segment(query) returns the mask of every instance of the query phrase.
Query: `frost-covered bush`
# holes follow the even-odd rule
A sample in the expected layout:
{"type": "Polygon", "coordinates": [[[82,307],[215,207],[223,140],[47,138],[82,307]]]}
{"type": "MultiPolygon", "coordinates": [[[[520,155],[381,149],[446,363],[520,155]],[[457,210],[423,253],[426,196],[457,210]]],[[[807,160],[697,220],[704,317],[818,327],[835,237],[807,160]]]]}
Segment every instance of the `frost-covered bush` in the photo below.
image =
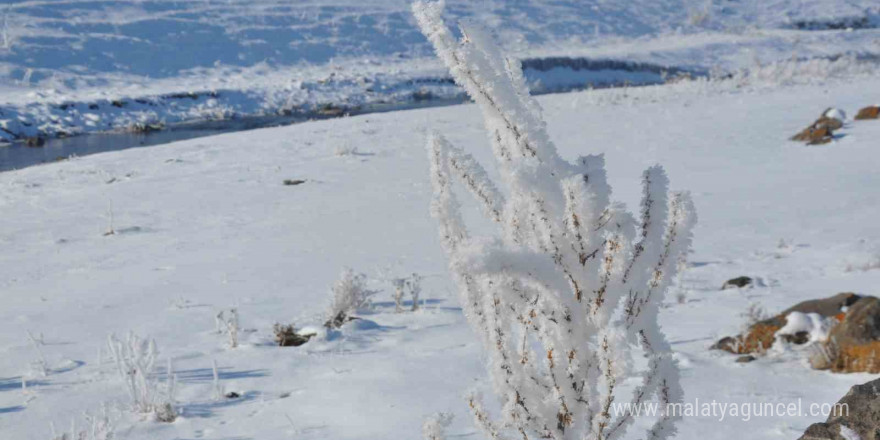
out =
{"type": "Polygon", "coordinates": [[[446,429],[451,425],[454,415],[450,413],[444,413],[437,413],[427,418],[423,424],[423,440],[446,440],[446,429]]]}
{"type": "Polygon", "coordinates": [[[393,298],[395,302],[395,311],[399,313],[403,311],[403,300],[405,296],[406,280],[405,278],[397,278],[392,280],[392,284],[394,288],[394,293],[393,298]]]}
{"type": "Polygon", "coordinates": [[[750,303],[746,311],[741,314],[745,321],[743,326],[746,330],[750,327],[766,319],[770,318],[770,316],[766,311],[763,306],[759,303],[750,303]]]}
{"type": "Polygon", "coordinates": [[[44,345],[43,335],[41,333],[37,336],[28,331],[27,333],[27,337],[37,356],[35,360],[31,362],[31,370],[35,373],[43,377],[45,377],[49,375],[51,371],[49,364],[41,348],[40,347],[44,345]]]}
{"type": "Polygon", "coordinates": [[[771,344],[764,346],[766,343],[757,336],[761,333],[755,331],[761,322],[770,318],[771,316],[760,303],[750,303],[747,309],[739,315],[743,318],[740,333],[731,340],[731,349],[736,353],[751,353],[757,355],[765,355],[771,344]],[[755,344],[754,348],[750,347],[755,344]]]}
{"type": "Polygon", "coordinates": [[[675,414],[667,413],[665,403],[682,400],[678,371],[657,320],[659,306],[680,259],[689,246],[695,217],[688,193],[667,194],[668,180],[662,168],[656,165],[645,171],[639,220],[611,199],[602,156],[585,156],[572,163],[562,160],[551,142],[537,102],[529,96],[519,63],[503,56],[485,30],[468,22],[461,24],[462,39],[458,42],[442,20],[442,3],[418,2],[412,6],[419,25],[455,78],[480,107],[505,190],[501,191],[472,156],[453,146],[439,134],[431,135],[428,143],[433,189],[432,214],[437,220],[453,277],[458,285],[467,318],[481,337],[489,356],[489,371],[502,406],[500,420],[490,417],[476,396],[469,401],[478,425],[492,438],[619,439],[633,423],[630,413],[614,414],[611,404],[659,401],[659,411],[647,437],[668,438],[674,431],[675,414]],[[469,190],[499,233],[493,237],[472,237],[464,223],[452,186],[454,179],[469,190]],[[633,358],[638,354],[648,359],[637,369],[633,358]]]}
{"type": "Polygon", "coordinates": [[[357,147],[350,144],[342,144],[335,147],[334,152],[335,155],[340,157],[345,156],[353,156],[358,154],[358,150],[357,147]]]}
{"type": "Polygon", "coordinates": [[[84,413],[85,427],[78,427],[75,421],[72,421],[70,427],[67,432],[57,433],[54,424],[50,425],[52,433],[52,440],[113,440],[115,438],[115,426],[110,417],[106,408],[107,407],[103,407],[100,413],[96,415],[88,413],[84,413]]]}
{"type": "Polygon", "coordinates": [[[412,301],[411,311],[416,311],[419,309],[421,289],[421,282],[424,277],[414,272],[411,277],[403,278],[397,278],[392,280],[392,284],[395,290],[394,294],[395,308],[398,313],[403,311],[403,301],[407,294],[411,297],[412,301]]]}
{"type": "Polygon", "coordinates": [[[11,50],[16,39],[13,31],[10,26],[10,14],[11,6],[8,6],[4,12],[3,16],[2,25],[0,28],[0,49],[8,51],[11,50]]]}
{"type": "Polygon", "coordinates": [[[151,339],[147,340],[142,339],[133,333],[129,333],[128,337],[122,341],[114,335],[110,335],[108,339],[108,347],[114,359],[118,374],[122,380],[132,402],[133,411],[143,414],[151,414],[156,420],[164,422],[171,422],[176,419],[177,413],[173,405],[174,399],[176,380],[170,359],[167,364],[166,381],[163,388],[152,373],[158,354],[155,341],[151,339]]]}
{"type": "Polygon", "coordinates": [[[839,57],[818,57],[806,59],[794,58],[776,61],[764,64],[759,63],[733,72],[725,72],[721,76],[713,75],[714,78],[722,80],[738,88],[745,87],[775,87],[780,85],[803,84],[810,84],[836,78],[849,78],[872,75],[876,72],[876,63],[859,57],[855,55],[846,55],[839,57]]]}
{"type": "Polygon", "coordinates": [[[213,380],[212,382],[214,393],[214,399],[218,401],[222,400],[225,395],[224,387],[220,383],[219,377],[219,373],[216,360],[212,360],[212,376],[213,380]]]}
{"type": "Polygon", "coordinates": [[[412,306],[411,310],[416,312],[419,308],[420,302],[421,286],[421,282],[423,277],[419,275],[414,273],[409,281],[409,289],[412,300],[412,306]]]}
{"type": "Polygon", "coordinates": [[[845,272],[854,272],[859,271],[866,272],[872,270],[880,269],[880,254],[877,254],[861,261],[857,263],[847,263],[845,267],[845,272]]]}
{"type": "Polygon", "coordinates": [[[239,332],[240,330],[238,309],[234,307],[229,310],[229,315],[227,316],[224,311],[220,311],[215,317],[215,331],[218,333],[225,333],[228,335],[230,348],[237,348],[239,343],[239,332]]]}
{"type": "Polygon", "coordinates": [[[356,274],[352,269],[344,269],[338,280],[334,284],[331,288],[332,300],[326,314],[325,328],[339,328],[346,322],[352,319],[352,314],[359,310],[369,307],[371,303],[370,297],[377,293],[366,288],[366,275],[362,274],[356,274]]]}

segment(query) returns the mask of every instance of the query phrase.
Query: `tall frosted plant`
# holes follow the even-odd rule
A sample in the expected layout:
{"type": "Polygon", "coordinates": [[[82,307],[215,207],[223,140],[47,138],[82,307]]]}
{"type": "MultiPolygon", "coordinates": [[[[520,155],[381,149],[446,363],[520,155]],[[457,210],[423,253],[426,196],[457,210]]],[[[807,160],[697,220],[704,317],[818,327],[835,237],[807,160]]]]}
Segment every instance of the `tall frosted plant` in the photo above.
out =
{"type": "Polygon", "coordinates": [[[477,424],[492,438],[617,439],[632,426],[633,418],[628,413],[616,414],[611,404],[659,403],[659,412],[648,432],[649,438],[669,438],[678,416],[667,412],[666,403],[682,401],[678,371],[657,321],[659,305],[691,240],[691,230],[696,219],[688,193],[668,193],[668,180],[662,168],[655,165],[644,172],[640,216],[638,220],[619,203],[612,203],[602,155],[584,156],[571,163],[562,159],[551,142],[537,102],[530,97],[519,63],[503,56],[488,33],[472,23],[461,23],[462,38],[457,40],[442,20],[442,3],[417,1],[412,7],[420,27],[456,80],[480,107],[505,190],[498,189],[475,158],[433,133],[428,143],[433,189],[432,215],[437,219],[453,277],[458,285],[467,318],[481,337],[490,360],[488,368],[502,406],[500,418],[491,418],[476,396],[469,399],[477,424]],[[452,185],[457,180],[471,193],[500,233],[493,237],[472,237],[465,226],[452,185]],[[643,356],[648,360],[635,367],[635,356],[643,356]],[[623,380],[638,376],[637,385],[623,380]]]}

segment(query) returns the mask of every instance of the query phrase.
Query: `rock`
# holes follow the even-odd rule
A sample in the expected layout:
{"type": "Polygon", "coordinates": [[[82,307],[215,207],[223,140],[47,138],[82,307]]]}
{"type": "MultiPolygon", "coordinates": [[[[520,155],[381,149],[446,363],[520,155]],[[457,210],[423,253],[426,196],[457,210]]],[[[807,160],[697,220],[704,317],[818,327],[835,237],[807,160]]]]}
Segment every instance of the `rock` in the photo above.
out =
{"type": "Polygon", "coordinates": [[[816,350],[812,353],[808,359],[811,368],[818,370],[827,370],[831,369],[834,365],[834,361],[829,354],[822,345],[818,345],[816,350]]]}
{"type": "Polygon", "coordinates": [[[181,92],[179,93],[174,93],[164,96],[165,99],[184,99],[199,100],[199,94],[192,92],[181,92]]]}
{"type": "MultiPolygon", "coordinates": [[[[843,317],[842,321],[830,330],[828,340],[822,348],[832,371],[837,372],[865,372],[876,373],[880,372],[880,316],[880,299],[873,297],[864,297],[855,302],[843,317]]],[[[817,362],[816,368],[820,369],[824,366],[822,362],[817,362]]]]}
{"type": "Polygon", "coordinates": [[[800,141],[805,142],[810,140],[814,127],[810,126],[799,132],[790,138],[790,140],[795,141],[800,141]]]}
{"type": "Polygon", "coordinates": [[[833,140],[833,135],[831,131],[826,128],[821,128],[811,133],[811,138],[807,141],[806,145],[823,145],[829,143],[833,140]]]}
{"type": "Polygon", "coordinates": [[[825,422],[812,424],[798,440],[849,440],[856,438],[863,440],[880,440],[880,379],[872,381],[861,385],[853,386],[845,396],[832,408],[832,412],[825,422]]]}
{"type": "Polygon", "coordinates": [[[42,137],[37,136],[35,137],[29,137],[24,139],[25,146],[33,148],[43,147],[45,144],[45,139],[42,137]]]}
{"type": "Polygon", "coordinates": [[[781,324],[774,321],[777,318],[771,318],[770,320],[762,321],[751,326],[744,335],[723,338],[710,347],[710,349],[718,349],[737,354],[760,353],[770,348],[775,340],[775,333],[781,329],[784,325],[784,319],[781,324]]]}
{"type": "Polygon", "coordinates": [[[436,98],[430,91],[424,90],[417,90],[412,93],[412,99],[417,102],[429,101],[436,98]]]}
{"type": "Polygon", "coordinates": [[[275,341],[279,346],[286,347],[290,346],[297,347],[303,345],[316,335],[313,333],[304,334],[296,331],[294,325],[286,325],[276,324],[273,328],[275,336],[275,341]]]}
{"type": "Polygon", "coordinates": [[[783,334],[778,336],[785,342],[797,345],[801,345],[806,343],[810,341],[810,336],[809,332],[800,331],[793,334],[783,334]]]}
{"type": "Polygon", "coordinates": [[[741,277],[734,278],[727,281],[723,284],[721,289],[724,290],[734,288],[740,288],[748,286],[752,284],[752,278],[745,276],[739,276],[741,277]]]}
{"type": "Polygon", "coordinates": [[[808,145],[815,145],[827,143],[834,139],[832,129],[826,126],[822,126],[818,127],[814,126],[810,126],[791,138],[791,140],[798,141],[807,142],[808,145]]]}
{"type": "Polygon", "coordinates": [[[756,357],[755,357],[751,355],[744,355],[746,356],[741,356],[737,358],[735,362],[738,363],[749,363],[756,360],[756,357]]]}
{"type": "Polygon", "coordinates": [[[792,137],[791,140],[805,142],[809,145],[816,145],[825,144],[833,140],[833,131],[842,128],[846,117],[845,113],[842,110],[834,108],[829,108],[811,125],[792,137]]]}
{"type": "Polygon", "coordinates": [[[151,123],[145,122],[135,122],[128,127],[128,131],[133,132],[131,133],[146,134],[161,131],[165,129],[164,123],[160,122],[151,123]]]}
{"type": "Polygon", "coordinates": [[[234,391],[232,391],[227,393],[223,396],[229,399],[233,399],[241,397],[242,396],[238,393],[234,391]]]}
{"type": "MultiPolygon", "coordinates": [[[[849,307],[857,303],[862,297],[853,293],[841,293],[832,297],[801,302],[773,317],[758,322],[750,326],[744,334],[730,337],[724,337],[709,348],[721,350],[736,354],[744,354],[761,352],[771,347],[776,339],[776,333],[785,326],[787,322],[785,317],[792,312],[798,312],[806,314],[816,313],[826,318],[833,317],[838,317],[849,307]]],[[[783,341],[795,344],[803,344],[809,341],[809,334],[805,332],[799,332],[792,335],[779,335],[783,341]]]]}
{"type": "Polygon", "coordinates": [[[838,344],[863,344],[880,340],[880,299],[873,297],[863,297],[857,301],[848,309],[842,322],[834,327],[828,337],[835,339],[838,344]]]}
{"type": "Polygon", "coordinates": [[[360,318],[348,315],[345,311],[340,312],[332,318],[327,320],[324,324],[324,327],[328,329],[339,329],[345,324],[351,321],[359,320],[360,318]]]}
{"type": "Polygon", "coordinates": [[[813,128],[826,128],[830,130],[837,130],[843,127],[843,120],[835,118],[830,118],[823,115],[812,124],[813,128]]]}
{"type": "Polygon", "coordinates": [[[812,313],[816,313],[824,317],[832,317],[838,315],[849,307],[853,305],[863,297],[851,292],[844,292],[828,298],[810,300],[802,302],[782,312],[780,315],[786,315],[791,312],[812,313]]]}
{"type": "Polygon", "coordinates": [[[869,120],[880,119],[880,106],[869,106],[859,110],[857,114],[854,119],[857,120],[869,120]]]}
{"type": "Polygon", "coordinates": [[[338,117],[343,115],[346,113],[346,109],[332,104],[325,104],[320,106],[316,111],[317,114],[328,117],[338,117]]]}

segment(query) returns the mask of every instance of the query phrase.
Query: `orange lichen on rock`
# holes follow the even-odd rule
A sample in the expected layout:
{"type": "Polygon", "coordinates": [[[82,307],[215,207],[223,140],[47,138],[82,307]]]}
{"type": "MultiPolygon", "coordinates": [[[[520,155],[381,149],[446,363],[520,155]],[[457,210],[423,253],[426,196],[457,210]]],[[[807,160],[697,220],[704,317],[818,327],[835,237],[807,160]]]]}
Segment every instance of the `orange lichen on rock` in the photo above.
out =
{"type": "Polygon", "coordinates": [[[805,142],[809,145],[816,145],[828,143],[833,139],[832,129],[825,126],[816,127],[810,126],[805,129],[791,138],[791,140],[805,142]]]}
{"type": "Polygon", "coordinates": [[[824,369],[842,373],[863,372],[876,373],[880,372],[880,360],[876,359],[880,351],[880,299],[873,297],[864,297],[855,302],[846,312],[842,320],[829,331],[828,341],[820,347],[826,362],[819,362],[813,366],[820,365],[824,369]]]}
{"type": "Polygon", "coordinates": [[[857,120],[867,120],[880,119],[880,106],[870,106],[861,109],[857,114],[854,119],[857,120]]]}
{"type": "MultiPolygon", "coordinates": [[[[831,297],[805,301],[801,302],[777,315],[751,324],[741,335],[724,337],[713,345],[710,349],[717,349],[736,354],[743,354],[760,353],[770,348],[777,339],[776,333],[788,323],[786,317],[793,312],[808,313],[815,313],[827,318],[834,318],[839,322],[834,328],[839,327],[837,340],[847,342],[851,333],[860,334],[853,330],[853,325],[843,325],[844,320],[861,322],[860,316],[870,314],[876,298],[868,299],[856,308],[856,304],[864,297],[848,292],[844,292],[831,297]]],[[[809,334],[805,332],[801,332],[791,335],[779,335],[779,339],[786,343],[800,345],[809,342],[809,334]]],[[[859,342],[868,342],[870,338],[859,342]]],[[[829,361],[822,364],[829,365],[829,361]]]]}
{"type": "Polygon", "coordinates": [[[831,371],[841,373],[853,373],[857,372],[880,373],[880,359],[877,357],[880,352],[880,341],[874,341],[866,344],[850,345],[845,345],[838,347],[831,367],[831,371]]]}
{"type": "Polygon", "coordinates": [[[712,347],[732,353],[739,354],[760,353],[770,348],[775,340],[775,335],[782,327],[764,322],[755,324],[749,328],[746,334],[735,337],[727,337],[721,340],[712,347]]]}
{"type": "Polygon", "coordinates": [[[809,126],[789,139],[804,142],[808,145],[817,145],[829,143],[833,140],[834,136],[833,131],[843,127],[843,120],[827,116],[833,110],[829,108],[814,122],[809,126]]]}

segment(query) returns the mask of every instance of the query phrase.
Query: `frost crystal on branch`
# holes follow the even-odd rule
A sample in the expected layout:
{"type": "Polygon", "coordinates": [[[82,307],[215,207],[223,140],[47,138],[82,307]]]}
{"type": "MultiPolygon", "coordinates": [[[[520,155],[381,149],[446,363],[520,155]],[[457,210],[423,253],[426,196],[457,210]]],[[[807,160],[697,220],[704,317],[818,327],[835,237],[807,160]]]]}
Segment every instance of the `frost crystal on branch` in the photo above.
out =
{"type": "Polygon", "coordinates": [[[669,193],[667,176],[660,166],[651,167],[643,174],[643,198],[638,220],[620,204],[612,202],[602,156],[584,156],[571,164],[560,157],[548,135],[539,105],[528,93],[519,62],[504,57],[486,31],[470,23],[461,23],[462,39],[457,41],[442,19],[443,2],[417,2],[412,6],[417,22],[457,81],[479,105],[504,186],[501,192],[474,158],[435,133],[429,137],[428,145],[433,191],[432,214],[437,220],[453,277],[458,284],[466,316],[480,336],[489,355],[489,371],[502,406],[500,420],[494,420],[476,396],[468,400],[477,423],[490,438],[619,439],[633,423],[631,415],[614,413],[612,404],[659,402],[660,413],[648,433],[648,438],[667,438],[674,433],[675,414],[666,414],[666,403],[682,400],[677,368],[657,321],[660,303],[689,245],[696,217],[688,193],[669,193]],[[452,186],[456,181],[472,194],[487,218],[499,226],[496,237],[472,237],[467,230],[452,186]],[[645,367],[635,368],[634,356],[646,357],[645,367]],[[632,377],[641,378],[636,386],[622,383],[632,377]]]}

